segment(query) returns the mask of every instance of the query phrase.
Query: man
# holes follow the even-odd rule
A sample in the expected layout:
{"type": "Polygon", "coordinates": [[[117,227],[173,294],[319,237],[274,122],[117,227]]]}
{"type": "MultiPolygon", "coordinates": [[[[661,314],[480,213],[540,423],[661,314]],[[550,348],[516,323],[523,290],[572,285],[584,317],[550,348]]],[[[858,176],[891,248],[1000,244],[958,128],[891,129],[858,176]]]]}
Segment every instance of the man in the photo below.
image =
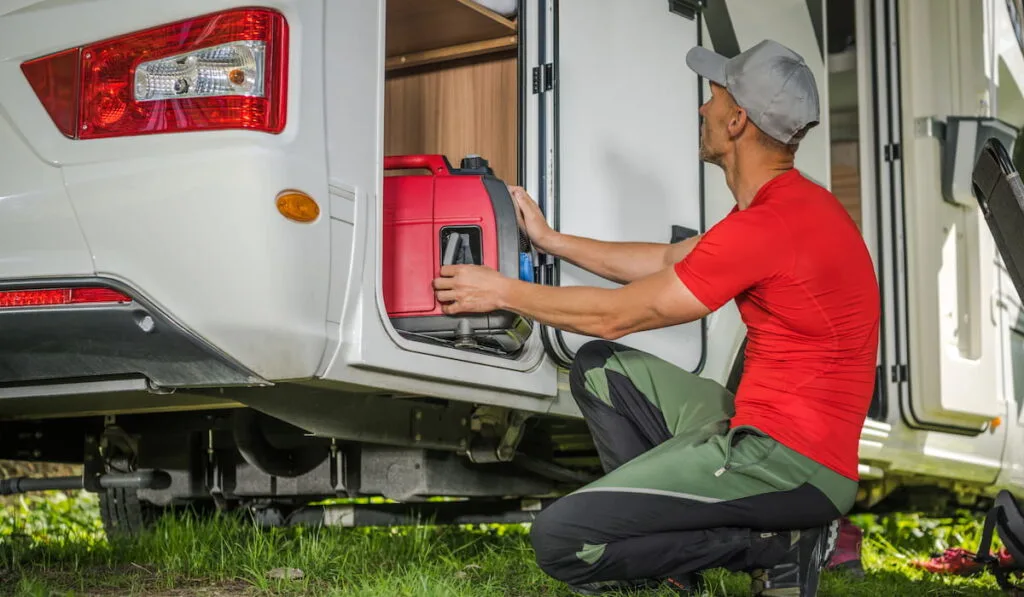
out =
{"type": "Polygon", "coordinates": [[[552,232],[535,203],[519,187],[512,190],[520,210],[520,224],[540,250],[624,285],[619,288],[553,287],[525,283],[477,266],[446,266],[434,283],[437,298],[449,314],[507,309],[559,329],[600,337],[579,349],[570,374],[572,393],[588,425],[607,475],[554,503],[536,518],[531,534],[539,567],[586,595],[610,588],[667,582],[684,592],[695,588],[701,570],[718,567],[752,572],[754,595],[816,595],[819,571],[827,559],[836,520],[853,506],[857,485],[858,443],[874,385],[880,302],[873,265],[857,227],[833,194],[803,177],[793,164],[798,141],[819,121],[819,102],[814,77],[800,56],[776,42],[766,40],[730,60],[698,46],[687,53],[687,66],[711,82],[711,97],[701,108],[701,158],[722,168],[737,207],[702,236],[673,245],[604,242],[552,232]],[[660,359],[613,342],[630,333],[698,320],[734,298],[749,332],[743,375],[735,397],[716,383],[685,372],[660,359]]]}

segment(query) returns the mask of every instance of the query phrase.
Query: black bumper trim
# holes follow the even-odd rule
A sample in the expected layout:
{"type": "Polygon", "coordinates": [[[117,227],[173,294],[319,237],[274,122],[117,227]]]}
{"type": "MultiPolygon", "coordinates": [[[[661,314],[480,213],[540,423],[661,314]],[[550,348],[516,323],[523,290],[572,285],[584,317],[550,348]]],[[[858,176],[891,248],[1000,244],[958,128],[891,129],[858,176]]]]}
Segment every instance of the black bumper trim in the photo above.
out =
{"type": "Polygon", "coordinates": [[[42,280],[0,281],[0,290],[37,289],[68,287],[105,287],[124,293],[134,300],[128,304],[104,304],[0,309],[0,387],[141,375],[149,379],[153,386],[172,388],[266,385],[270,383],[205,341],[144,298],[134,289],[118,281],[96,278],[69,278],[42,280]]]}

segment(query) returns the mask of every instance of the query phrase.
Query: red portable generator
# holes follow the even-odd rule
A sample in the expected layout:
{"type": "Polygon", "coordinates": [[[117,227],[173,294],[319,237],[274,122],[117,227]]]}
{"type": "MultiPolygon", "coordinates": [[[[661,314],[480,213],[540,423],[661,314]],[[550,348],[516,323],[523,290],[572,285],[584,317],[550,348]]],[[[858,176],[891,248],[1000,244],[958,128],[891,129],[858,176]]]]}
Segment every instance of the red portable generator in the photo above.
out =
{"type": "Polygon", "coordinates": [[[507,276],[533,281],[532,263],[526,258],[528,242],[518,229],[515,204],[505,183],[494,176],[486,160],[474,155],[463,158],[460,169],[454,169],[444,155],[385,156],[384,170],[429,170],[429,174],[399,174],[384,177],[383,187],[383,295],[388,314],[395,328],[406,336],[506,355],[519,351],[532,332],[532,322],[510,312],[502,311],[485,314],[445,315],[435,297],[432,282],[445,264],[472,264],[489,266],[507,276]]]}

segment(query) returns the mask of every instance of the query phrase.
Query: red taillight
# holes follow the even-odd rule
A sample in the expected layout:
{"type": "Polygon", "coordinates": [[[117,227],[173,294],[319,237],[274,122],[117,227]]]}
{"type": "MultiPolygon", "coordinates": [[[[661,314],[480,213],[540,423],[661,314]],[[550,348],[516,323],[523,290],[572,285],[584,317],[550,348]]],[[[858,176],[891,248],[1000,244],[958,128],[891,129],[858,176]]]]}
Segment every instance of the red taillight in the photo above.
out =
{"type": "Polygon", "coordinates": [[[86,288],[65,288],[0,291],[0,308],[70,305],[83,304],[114,303],[131,303],[131,298],[119,292],[105,288],[86,288]]]}
{"type": "Polygon", "coordinates": [[[79,60],[80,50],[76,48],[23,63],[22,70],[44,107],[59,129],[66,136],[74,138],[75,134],[79,97],[79,60]]]}
{"type": "Polygon", "coordinates": [[[245,129],[276,133],[282,132],[286,118],[286,94],[288,31],[284,16],[273,10],[251,8],[225,11],[153,28],[36,59],[22,64],[22,70],[59,129],[70,138],[82,139],[218,129],[245,129]]]}

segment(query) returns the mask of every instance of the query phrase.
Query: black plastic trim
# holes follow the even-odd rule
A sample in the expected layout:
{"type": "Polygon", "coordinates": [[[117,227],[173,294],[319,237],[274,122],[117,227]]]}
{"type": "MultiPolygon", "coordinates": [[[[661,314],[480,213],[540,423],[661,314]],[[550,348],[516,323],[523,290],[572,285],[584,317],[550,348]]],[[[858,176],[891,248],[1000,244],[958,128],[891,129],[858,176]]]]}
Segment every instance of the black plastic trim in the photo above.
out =
{"type": "Polygon", "coordinates": [[[519,248],[520,244],[518,222],[516,215],[516,207],[506,184],[494,176],[484,175],[482,179],[483,185],[490,198],[495,218],[495,225],[498,235],[498,254],[499,271],[506,276],[519,279],[519,248]]]}
{"type": "Polygon", "coordinates": [[[472,338],[489,342],[499,347],[504,357],[515,357],[532,333],[532,322],[514,313],[506,311],[496,311],[491,313],[460,316],[440,315],[394,318],[392,324],[399,333],[412,334],[416,339],[427,338],[442,343],[454,343],[459,341],[459,322],[465,322],[472,338]]]}
{"type": "MultiPolygon", "coordinates": [[[[706,215],[706,182],[705,169],[707,165],[698,155],[698,186],[699,208],[699,224],[701,233],[706,232],[707,228],[706,215]]],[[[697,366],[691,373],[699,374],[703,371],[706,364],[709,343],[706,317],[700,320],[701,338],[701,353],[697,366]]],[[[697,29],[697,46],[703,46],[703,29],[704,21],[703,13],[698,13],[696,25],[697,29]]],[[[703,83],[703,78],[698,75],[697,80],[698,108],[704,104],[703,83]]],[[[700,117],[698,113],[698,131],[700,127],[700,117]]]]}
{"type": "Polygon", "coordinates": [[[128,285],[116,280],[91,277],[39,280],[0,281],[0,290],[35,289],[73,287],[101,287],[116,290],[132,298],[132,303],[0,309],[0,326],[3,330],[3,340],[0,344],[0,387],[18,387],[28,385],[143,375],[155,386],[171,388],[270,385],[267,381],[192,332],[128,285]]]}
{"type": "MultiPolygon", "coordinates": [[[[729,58],[736,56],[740,53],[739,42],[732,23],[727,4],[724,0],[714,0],[701,12],[706,22],[712,47],[715,52],[729,58]]],[[[700,20],[697,25],[700,26],[700,20]]]]}
{"type": "Polygon", "coordinates": [[[823,61],[825,57],[824,36],[824,11],[823,0],[806,0],[806,4],[808,9],[814,30],[819,51],[823,61]]]}
{"type": "Polygon", "coordinates": [[[668,9],[670,13],[678,15],[691,20],[695,19],[700,10],[704,9],[705,0],[668,0],[668,9]]]}

